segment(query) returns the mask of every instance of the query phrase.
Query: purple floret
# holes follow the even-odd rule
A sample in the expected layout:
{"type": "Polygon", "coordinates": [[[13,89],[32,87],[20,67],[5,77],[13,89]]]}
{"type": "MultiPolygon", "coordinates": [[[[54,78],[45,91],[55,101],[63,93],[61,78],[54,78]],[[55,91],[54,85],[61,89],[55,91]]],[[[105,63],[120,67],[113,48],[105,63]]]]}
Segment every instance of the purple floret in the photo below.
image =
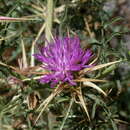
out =
{"type": "Polygon", "coordinates": [[[43,64],[43,68],[49,71],[50,71],[50,73],[43,76],[40,80],[40,82],[45,83],[51,83],[51,86],[55,86],[58,82],[69,82],[71,86],[72,85],[76,85],[76,83],[72,80],[74,79],[73,72],[79,71],[89,66],[87,64],[88,62],[92,56],[92,52],[89,49],[85,51],[80,47],[80,41],[78,37],[71,38],[69,37],[62,38],[60,37],[54,39],[54,41],[49,43],[46,47],[42,47],[40,48],[40,52],[36,54],[34,54],[35,58],[43,64]]]}

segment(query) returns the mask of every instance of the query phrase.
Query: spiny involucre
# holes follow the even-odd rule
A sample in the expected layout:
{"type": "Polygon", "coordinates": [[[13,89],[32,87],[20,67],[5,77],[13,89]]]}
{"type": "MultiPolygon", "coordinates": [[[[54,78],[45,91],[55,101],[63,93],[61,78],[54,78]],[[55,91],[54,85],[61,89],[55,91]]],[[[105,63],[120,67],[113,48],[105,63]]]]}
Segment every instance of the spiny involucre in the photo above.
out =
{"type": "Polygon", "coordinates": [[[73,81],[74,79],[74,72],[80,71],[81,70],[87,67],[89,67],[87,64],[91,57],[92,57],[92,53],[89,49],[85,51],[80,47],[80,41],[78,37],[73,37],[75,38],[66,37],[62,38],[60,37],[56,37],[53,42],[47,43],[49,44],[45,47],[41,47],[39,50],[41,51],[39,53],[35,54],[34,55],[37,60],[41,62],[42,62],[42,67],[50,72],[48,73],[50,74],[43,75],[43,76],[40,80],[40,82],[45,83],[51,83],[51,86],[55,86],[58,82],[69,82],[70,85],[75,85],[77,84],[73,81]]]}

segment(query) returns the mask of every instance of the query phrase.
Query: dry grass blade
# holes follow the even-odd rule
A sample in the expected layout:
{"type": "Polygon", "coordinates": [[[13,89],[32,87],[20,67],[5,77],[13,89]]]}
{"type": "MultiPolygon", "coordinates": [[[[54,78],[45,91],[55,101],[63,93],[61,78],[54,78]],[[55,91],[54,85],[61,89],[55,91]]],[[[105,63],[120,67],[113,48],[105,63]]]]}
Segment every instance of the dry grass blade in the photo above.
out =
{"type": "Polygon", "coordinates": [[[105,96],[107,96],[107,94],[99,87],[95,84],[91,82],[87,81],[86,81],[82,83],[86,86],[87,86],[91,87],[95,89],[99,92],[103,94],[105,96]]]}
{"type": "Polygon", "coordinates": [[[115,122],[125,124],[130,125],[130,123],[129,122],[118,119],[114,119],[115,122]]]}
{"type": "Polygon", "coordinates": [[[0,22],[24,22],[32,20],[37,20],[33,18],[27,18],[21,17],[23,18],[14,18],[10,17],[0,16],[0,22]]]}
{"type": "Polygon", "coordinates": [[[101,49],[99,47],[98,51],[97,56],[89,65],[93,65],[98,59],[99,58],[101,49]]]}
{"type": "Polygon", "coordinates": [[[88,23],[88,21],[86,17],[84,19],[86,27],[86,29],[91,39],[92,38],[94,37],[93,33],[92,33],[88,23]]]}
{"type": "Polygon", "coordinates": [[[37,80],[42,78],[42,76],[36,76],[38,77],[28,78],[22,80],[23,82],[33,80],[37,80]]]}
{"type": "Polygon", "coordinates": [[[107,82],[107,80],[94,79],[88,78],[80,78],[82,79],[77,79],[74,81],[79,82],[87,82],[85,81],[94,82],[107,82]]]}
{"type": "Polygon", "coordinates": [[[11,69],[16,70],[16,68],[12,66],[6,64],[0,61],[0,65],[11,68],[11,69]]]}
{"type": "Polygon", "coordinates": [[[65,5],[61,5],[61,6],[54,9],[55,11],[55,13],[60,13],[64,11],[65,9],[65,5]]]}
{"type": "Polygon", "coordinates": [[[80,87],[77,91],[77,95],[80,101],[80,105],[82,106],[86,113],[89,121],[90,121],[90,118],[87,107],[86,106],[85,101],[84,101],[81,89],[80,87]]]}
{"type": "Polygon", "coordinates": [[[58,87],[52,92],[48,98],[46,98],[37,110],[38,112],[41,108],[41,110],[38,116],[35,121],[35,125],[36,123],[42,114],[44,110],[45,110],[48,105],[57,94],[61,93],[64,88],[65,87],[60,86],[56,86],[58,87]],[[43,108],[42,109],[42,107],[43,107],[43,108]]]}
{"type": "Polygon", "coordinates": [[[48,72],[44,70],[40,71],[38,71],[40,67],[39,66],[35,66],[33,67],[29,67],[25,69],[20,69],[16,68],[15,71],[20,74],[26,76],[27,75],[34,74],[41,75],[48,74],[48,72]]]}
{"type": "Polygon", "coordinates": [[[23,40],[21,38],[22,51],[22,56],[23,68],[24,69],[28,67],[27,59],[26,54],[25,46],[23,40]]]}
{"type": "Polygon", "coordinates": [[[32,7],[34,9],[38,11],[44,13],[42,12],[46,10],[45,6],[44,9],[40,7],[35,4],[29,3],[28,5],[32,7]]]}
{"type": "Polygon", "coordinates": [[[117,63],[121,62],[123,60],[118,60],[120,61],[111,62],[104,64],[98,65],[88,68],[84,69],[82,72],[84,73],[89,71],[93,71],[106,67],[111,65],[117,63]]]}
{"type": "Polygon", "coordinates": [[[31,64],[30,62],[32,68],[35,64],[34,61],[34,55],[33,57],[35,45],[37,41],[41,35],[45,28],[45,23],[43,23],[43,24],[35,39],[32,44],[31,51],[31,64]]]}
{"type": "MultiPolygon", "coordinates": [[[[47,74],[49,73],[45,71],[43,72],[44,71],[40,72],[35,71],[39,69],[39,66],[31,67],[29,67],[25,69],[21,70],[18,68],[14,67],[10,65],[8,65],[0,61],[0,65],[7,67],[13,70],[17,73],[25,76],[29,74],[35,74],[42,75],[47,74]]],[[[33,78],[28,78],[26,79],[22,80],[24,81],[28,81],[32,79],[33,78]]],[[[40,79],[36,77],[37,78],[34,77],[33,79],[40,79]]],[[[37,76],[40,77],[42,76],[37,76]]]]}

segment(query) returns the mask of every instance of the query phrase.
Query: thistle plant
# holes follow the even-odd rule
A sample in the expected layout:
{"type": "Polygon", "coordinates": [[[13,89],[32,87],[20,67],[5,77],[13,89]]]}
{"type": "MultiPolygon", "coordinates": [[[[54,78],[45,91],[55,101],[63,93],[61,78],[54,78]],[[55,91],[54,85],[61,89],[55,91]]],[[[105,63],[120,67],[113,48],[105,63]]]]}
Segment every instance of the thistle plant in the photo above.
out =
{"type": "MultiPolygon", "coordinates": [[[[129,71],[126,70],[128,74],[121,75],[120,65],[122,65],[123,71],[126,68],[123,63],[116,65],[125,59],[128,67],[130,56],[129,52],[125,46],[123,35],[126,30],[120,23],[122,23],[121,18],[114,18],[116,13],[112,14],[104,10],[107,1],[101,0],[72,0],[68,1],[46,0],[32,0],[14,1],[2,0],[0,3],[1,14],[0,15],[0,84],[0,130],[13,129],[60,130],[106,130],[110,129],[117,130],[118,126],[122,128],[122,124],[129,125],[130,118],[129,117],[130,108],[129,101],[129,92],[130,80],[129,71]]],[[[122,11],[127,8],[118,8],[122,11]]],[[[127,0],[126,0],[122,7],[124,7],[127,0]]],[[[116,12],[121,12],[117,9],[116,7],[116,12]]],[[[122,22],[126,23],[130,22],[122,22]]]]}
{"type": "Polygon", "coordinates": [[[55,89],[49,97],[45,100],[43,102],[38,109],[39,110],[41,111],[37,118],[35,122],[36,123],[42,113],[53,98],[62,92],[66,89],[70,89],[69,90],[73,96],[75,92],[76,94],[77,95],[71,97],[76,101],[75,97],[78,97],[81,105],[85,111],[87,115],[89,121],[91,120],[82,94],[82,86],[88,86],[93,88],[100,92],[105,96],[107,96],[107,95],[102,89],[92,82],[106,82],[105,80],[95,79],[88,79],[84,77],[84,74],[88,71],[90,72],[116,63],[121,61],[111,62],[106,64],[100,65],[93,65],[96,60],[91,61],[91,63],[89,63],[92,59],[93,55],[92,51],[90,49],[84,50],[81,48],[80,41],[78,37],[55,37],[52,42],[49,42],[47,46],[43,47],[39,47],[39,52],[35,54],[34,55],[35,58],[42,63],[41,67],[48,73],[40,77],[40,82],[45,84],[46,83],[51,83],[51,87],[56,87],[55,89]],[[78,84],[75,82],[82,82],[85,84],[78,84]]]}

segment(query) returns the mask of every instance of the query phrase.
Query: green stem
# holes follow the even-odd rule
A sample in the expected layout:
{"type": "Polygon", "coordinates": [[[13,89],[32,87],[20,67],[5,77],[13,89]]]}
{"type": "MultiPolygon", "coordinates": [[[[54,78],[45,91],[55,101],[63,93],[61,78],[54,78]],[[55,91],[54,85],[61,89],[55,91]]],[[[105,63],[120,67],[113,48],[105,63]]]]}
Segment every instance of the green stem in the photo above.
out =
{"type": "MultiPolygon", "coordinates": [[[[51,32],[52,28],[53,16],[53,0],[47,0],[47,7],[46,20],[45,34],[46,39],[49,41],[51,40],[51,32]]],[[[46,44],[47,44],[47,43],[46,42],[46,44]]]]}
{"type": "Polygon", "coordinates": [[[63,120],[62,124],[60,128],[60,130],[62,130],[66,121],[69,114],[74,101],[73,98],[72,98],[70,102],[69,107],[67,111],[66,115],[63,120]]]}

